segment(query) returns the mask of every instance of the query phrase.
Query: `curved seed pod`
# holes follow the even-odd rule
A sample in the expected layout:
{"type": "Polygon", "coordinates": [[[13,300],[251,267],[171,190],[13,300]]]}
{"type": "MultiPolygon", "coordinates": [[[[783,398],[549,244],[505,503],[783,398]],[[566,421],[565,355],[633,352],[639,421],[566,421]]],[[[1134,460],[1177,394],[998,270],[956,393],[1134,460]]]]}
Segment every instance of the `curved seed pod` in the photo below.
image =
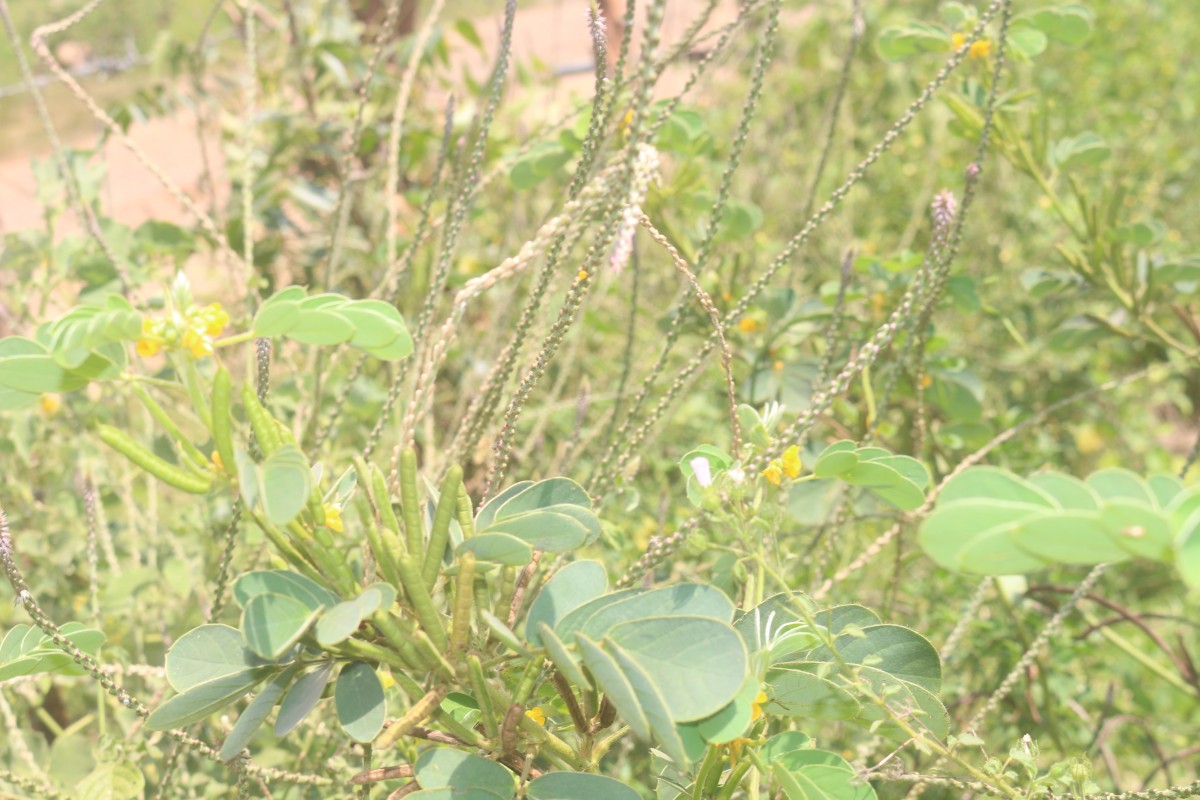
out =
{"type": "Polygon", "coordinates": [[[215,448],[220,458],[225,472],[233,479],[237,479],[237,468],[232,430],[232,385],[230,373],[221,365],[214,375],[211,400],[212,434],[215,448]]]}
{"type": "Polygon", "coordinates": [[[207,475],[209,467],[209,461],[183,433],[175,422],[139,383],[133,383],[133,391],[150,413],[163,427],[171,438],[178,446],[183,456],[183,463],[193,472],[200,475],[207,475]]]}
{"type": "Polygon", "coordinates": [[[432,587],[437,579],[449,539],[449,527],[455,513],[458,491],[462,481],[462,467],[455,465],[449,468],[443,481],[430,534],[428,549],[425,554],[422,572],[422,577],[427,587],[432,587]]]}
{"type": "Polygon", "coordinates": [[[208,492],[212,484],[211,478],[204,476],[199,476],[168,463],[134,440],[122,431],[107,425],[100,425],[97,431],[101,440],[147,472],[173,487],[194,494],[203,494],[208,492]]]}
{"type": "Polygon", "coordinates": [[[467,658],[468,673],[472,688],[481,712],[481,720],[489,738],[496,739],[499,732],[499,723],[496,718],[495,707],[488,689],[481,661],[477,655],[471,654],[467,658]]]}

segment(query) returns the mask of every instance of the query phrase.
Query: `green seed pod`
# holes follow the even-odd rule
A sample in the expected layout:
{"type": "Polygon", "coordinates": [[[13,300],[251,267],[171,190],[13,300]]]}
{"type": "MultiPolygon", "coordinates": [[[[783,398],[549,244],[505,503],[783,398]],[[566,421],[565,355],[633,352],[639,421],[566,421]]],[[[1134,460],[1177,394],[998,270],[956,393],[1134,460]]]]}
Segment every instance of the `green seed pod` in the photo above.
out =
{"type": "Polygon", "coordinates": [[[418,569],[410,554],[399,554],[396,559],[397,571],[418,622],[437,646],[439,650],[444,650],[448,643],[443,621],[434,606],[428,589],[423,582],[418,569]]]}
{"type": "Polygon", "coordinates": [[[212,432],[215,448],[225,472],[236,481],[237,477],[237,468],[232,429],[232,386],[230,373],[221,365],[214,375],[211,400],[212,432]]]}
{"type": "Polygon", "coordinates": [[[133,393],[139,398],[156,421],[160,423],[178,447],[182,457],[182,462],[189,470],[198,475],[208,475],[209,461],[182,432],[174,421],[149,394],[144,387],[137,383],[132,383],[133,393]]]}
{"type": "Polygon", "coordinates": [[[423,560],[425,549],[425,541],[417,483],[417,464],[415,451],[409,448],[402,452],[399,467],[401,498],[407,548],[409,554],[415,558],[423,560]]]}
{"type": "Polygon", "coordinates": [[[430,534],[429,545],[425,555],[422,572],[422,577],[427,587],[432,587],[436,581],[441,568],[449,538],[449,528],[456,509],[458,490],[462,480],[462,468],[455,464],[447,472],[442,484],[438,502],[430,534]]]}
{"type": "Polygon", "coordinates": [[[242,388],[242,399],[244,408],[258,447],[265,458],[278,450],[282,443],[279,437],[279,429],[274,420],[260,402],[252,386],[247,382],[242,388]]]}
{"type": "Polygon", "coordinates": [[[449,658],[453,661],[456,655],[465,650],[471,627],[471,613],[474,600],[473,588],[476,562],[475,553],[467,552],[458,558],[458,573],[455,580],[454,608],[452,618],[449,658]]]}
{"type": "Polygon", "coordinates": [[[212,483],[210,478],[193,474],[168,463],[118,429],[107,425],[99,425],[98,432],[101,441],[118,451],[132,462],[169,485],[184,491],[195,494],[203,494],[208,492],[212,483]]]}

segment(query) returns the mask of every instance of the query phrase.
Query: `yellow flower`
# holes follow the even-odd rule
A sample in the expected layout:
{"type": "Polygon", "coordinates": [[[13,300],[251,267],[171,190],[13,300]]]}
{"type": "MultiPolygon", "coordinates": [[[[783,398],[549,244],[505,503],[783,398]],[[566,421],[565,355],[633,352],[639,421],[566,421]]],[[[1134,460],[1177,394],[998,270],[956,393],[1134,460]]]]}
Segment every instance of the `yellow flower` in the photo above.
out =
{"type": "Polygon", "coordinates": [[[755,722],[763,716],[763,711],[762,706],[766,704],[769,700],[768,696],[762,691],[760,690],[752,702],[752,722],[755,722]]]}
{"type": "Polygon", "coordinates": [[[785,475],[789,478],[795,478],[799,476],[803,467],[799,447],[793,444],[782,453],[782,469],[785,475]]]}
{"type": "Polygon", "coordinates": [[[586,280],[588,277],[588,273],[586,270],[580,269],[577,275],[577,280],[581,282],[586,280]]]}
{"type": "Polygon", "coordinates": [[[56,393],[48,393],[40,395],[39,405],[40,409],[44,416],[49,417],[55,416],[60,409],[62,404],[60,395],[56,393]]]}
{"type": "Polygon", "coordinates": [[[164,321],[160,319],[155,319],[144,317],[142,324],[142,335],[135,344],[135,350],[140,357],[146,358],[154,356],[161,351],[161,339],[164,328],[164,321]]]}
{"type": "Polygon", "coordinates": [[[219,452],[214,450],[211,455],[211,462],[218,472],[225,472],[225,468],[219,452]]]}
{"type": "Polygon", "coordinates": [[[766,324],[750,317],[745,317],[738,321],[738,327],[739,331],[745,334],[752,334],[766,329],[766,324]]]}
{"type": "Polygon", "coordinates": [[[197,359],[212,354],[212,339],[201,330],[194,327],[190,327],[184,331],[181,344],[186,349],[191,352],[192,356],[197,359]]]}
{"type": "Polygon", "coordinates": [[[781,485],[783,474],[780,466],[776,461],[772,461],[763,471],[762,475],[766,478],[767,481],[777,486],[781,485]]]}
{"type": "Polygon", "coordinates": [[[325,527],[336,532],[340,533],[344,532],[344,525],[341,513],[341,509],[337,506],[332,504],[327,503],[323,505],[325,517],[325,527]]]}
{"type": "Polygon", "coordinates": [[[982,59],[990,55],[991,49],[991,42],[987,39],[981,39],[972,44],[968,52],[969,58],[974,59],[982,59]]]}
{"type": "Polygon", "coordinates": [[[213,303],[198,311],[194,316],[195,320],[201,324],[204,333],[209,337],[217,337],[229,322],[229,316],[220,303],[213,303]]]}
{"type": "MultiPolygon", "coordinates": [[[[972,43],[968,52],[968,58],[976,60],[986,58],[991,52],[992,45],[989,39],[983,38],[972,43]]],[[[962,48],[965,44],[967,40],[966,34],[959,32],[955,32],[952,36],[952,49],[956,51],[962,48]]]]}
{"type": "Polygon", "coordinates": [[[534,706],[526,711],[524,714],[537,724],[544,727],[547,718],[545,713],[541,706],[534,706]]]}
{"type": "Polygon", "coordinates": [[[772,366],[775,372],[781,372],[784,366],[784,362],[781,360],[775,360],[772,366]]]}
{"type": "Polygon", "coordinates": [[[931,376],[927,374],[921,374],[919,381],[921,388],[926,389],[930,388],[933,382],[931,376]]]}
{"type": "Polygon", "coordinates": [[[729,758],[731,769],[735,766],[737,762],[741,760],[741,756],[742,750],[746,744],[752,740],[745,738],[737,738],[724,745],[729,751],[729,758]]]}

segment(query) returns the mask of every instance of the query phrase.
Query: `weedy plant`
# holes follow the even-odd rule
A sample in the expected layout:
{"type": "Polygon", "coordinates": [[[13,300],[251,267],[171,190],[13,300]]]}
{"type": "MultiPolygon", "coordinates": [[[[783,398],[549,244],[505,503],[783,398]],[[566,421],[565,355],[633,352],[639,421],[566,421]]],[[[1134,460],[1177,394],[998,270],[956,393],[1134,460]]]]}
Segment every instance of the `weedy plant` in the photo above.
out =
{"type": "MultiPolygon", "coordinates": [[[[1088,40],[1095,19],[1083,6],[944,5],[942,21],[871,29],[858,2],[822,21],[846,31],[803,198],[792,190],[794,230],[740,194],[776,57],[790,31],[778,0],[751,0],[715,30],[709,2],[677,41],[662,41],[664,2],[627,6],[619,42],[609,42],[601,14],[589,12],[596,78],[591,102],[535,133],[501,113],[512,66],[516,2],[507,3],[489,78],[479,86],[456,84],[439,0],[413,35],[397,41],[398,0],[366,32],[343,4],[248,2],[215,5],[199,44],[161,46],[165,98],[187,83],[203,137],[223,102],[241,109],[223,139],[235,183],[226,203],[209,172],[207,207],[155,173],[196,222],[193,228],[152,220],[133,230],[105,217],[94,173],[43,118],[56,155],[40,172],[47,230],[7,236],[13,331],[0,341],[0,397],[9,473],[0,510],[0,559],[17,600],[0,645],[0,707],[7,733],[0,778],[24,796],[101,798],[259,796],[504,800],[855,799],[900,795],[1177,798],[1200,795],[1198,782],[1103,795],[1082,738],[1045,724],[1055,757],[1042,758],[1041,729],[1015,736],[993,718],[1025,678],[1057,709],[1043,653],[1114,561],[1173,566],[1165,591],[1178,601],[1200,582],[1199,494],[1179,478],[1106,468],[1083,480],[1045,470],[1026,478],[978,462],[1068,406],[1161,371],[1193,353],[1161,313],[1166,284],[1191,281],[1188,265],[1147,251],[1156,229],[1119,223],[1120,201],[1096,201],[1075,181],[1081,225],[1057,197],[1058,174],[1100,161],[1095,137],[1022,138],[1020,64],[1088,40]],[[936,313],[979,297],[955,261],[967,247],[964,230],[998,154],[1035,181],[1075,242],[1059,248],[1068,272],[1039,271],[1034,294],[1085,284],[1120,304],[1131,324],[1104,329],[1163,347],[1145,368],[1017,416],[998,432],[983,426],[971,374],[950,361],[936,313]],[[970,144],[955,156],[960,185],[933,195],[921,253],[844,254],[834,276],[805,301],[788,275],[801,254],[939,97],[970,144]],[[945,60],[881,137],[827,193],[856,64],[939,52],[945,60]],[[895,600],[906,531],[939,568],[988,577],[945,631],[925,630],[895,600]],[[961,653],[993,590],[1017,633],[1017,653],[977,653],[1006,676],[972,702],[944,690],[971,672],[961,653]],[[729,52],[747,52],[743,102],[725,140],[682,100],[729,52]],[[1017,603],[1036,594],[1020,575],[1096,565],[1046,620],[1017,603]],[[682,68],[683,93],[656,101],[658,79],[682,68]],[[202,94],[236,64],[242,91],[202,94]],[[441,116],[413,105],[454,86],[441,116]],[[230,16],[240,55],[219,40],[219,13],[230,16]],[[83,234],[63,236],[57,221],[69,209],[83,234]],[[860,589],[849,580],[871,573],[888,588],[860,589]],[[64,551],[79,564],[60,576],[64,551]]],[[[1092,627],[1166,687],[1192,733],[1200,688],[1185,637],[1155,657],[1101,623],[1092,627]]],[[[126,132],[132,109],[103,110],[56,61],[47,43],[104,5],[92,0],[73,15],[30,32],[33,51],[113,136],[144,159],[126,132]]],[[[16,58],[31,73],[5,0],[0,3],[16,58]]],[[[473,25],[459,21],[456,36],[483,49],[473,25]]]]}

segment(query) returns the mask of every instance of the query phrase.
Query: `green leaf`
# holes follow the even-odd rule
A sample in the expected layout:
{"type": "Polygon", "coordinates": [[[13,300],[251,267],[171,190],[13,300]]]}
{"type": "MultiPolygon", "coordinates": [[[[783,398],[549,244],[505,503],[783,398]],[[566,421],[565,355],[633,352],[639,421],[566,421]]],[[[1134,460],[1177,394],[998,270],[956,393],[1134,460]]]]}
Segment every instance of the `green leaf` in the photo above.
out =
{"type": "Polygon", "coordinates": [[[1014,24],[1010,29],[1007,39],[1009,46],[1026,58],[1031,60],[1042,54],[1048,46],[1048,37],[1040,30],[1029,25],[1016,25],[1014,20],[1014,24]]]}
{"type": "Polygon", "coordinates": [[[1012,501],[970,497],[956,502],[942,503],[920,525],[918,540],[923,550],[940,565],[949,569],[975,572],[979,569],[986,570],[981,574],[1014,574],[1038,569],[1047,563],[1027,554],[1016,546],[1013,536],[1017,524],[1024,519],[1050,510],[1046,506],[1012,501]],[[968,546],[986,540],[990,541],[990,549],[1007,547],[1007,557],[994,561],[964,561],[963,554],[968,546]],[[1010,572],[991,572],[992,568],[1007,569],[1010,572]]]}
{"type": "MultiPolygon", "coordinates": [[[[579,631],[596,640],[607,635],[615,625],[640,619],[685,616],[705,617],[727,622],[732,620],[735,611],[731,601],[724,593],[714,587],[703,584],[678,584],[636,594],[599,608],[579,627],[579,631]]],[[[563,632],[556,629],[562,638],[567,639],[563,632]]]]}
{"type": "Polygon", "coordinates": [[[1038,505],[1048,508],[1055,508],[1056,504],[1051,496],[1007,471],[996,467],[983,466],[968,468],[947,482],[938,497],[938,506],[948,504],[960,499],[970,499],[985,498],[992,500],[1038,505]]]}
{"type": "Polygon", "coordinates": [[[1069,45],[1081,44],[1090,37],[1094,23],[1094,14],[1083,5],[1073,3],[1046,7],[1021,17],[1051,38],[1069,45]]]}
{"type": "Polygon", "coordinates": [[[577,773],[559,771],[547,773],[531,781],[526,788],[526,797],[530,800],[640,800],[639,794],[629,787],[617,780],[604,776],[585,773],[577,773]]]}
{"type": "MultiPolygon", "coordinates": [[[[936,650],[924,637],[912,630],[898,625],[882,624],[861,629],[862,636],[846,634],[838,637],[832,644],[842,662],[872,666],[903,680],[915,684],[935,693],[941,690],[941,664],[936,650]]],[[[826,646],[811,652],[809,658],[816,661],[836,661],[834,654],[826,646]]]]}
{"type": "Polygon", "coordinates": [[[1155,498],[1157,506],[1162,509],[1166,509],[1185,489],[1183,482],[1172,474],[1156,474],[1148,478],[1147,482],[1155,498]]]}
{"type": "Polygon", "coordinates": [[[854,469],[859,463],[858,455],[852,450],[838,450],[831,452],[828,449],[819,456],[813,467],[813,473],[819,478],[840,477],[854,469]]]}
{"type": "Polygon", "coordinates": [[[487,528],[494,520],[499,509],[512,498],[534,485],[532,481],[521,481],[507,488],[488,501],[478,513],[475,520],[476,528],[481,531],[487,528]]]}
{"type": "Polygon", "coordinates": [[[531,548],[551,552],[567,552],[581,546],[588,540],[590,533],[589,528],[571,515],[546,511],[534,511],[503,518],[497,518],[485,531],[480,531],[479,535],[498,533],[504,533],[526,542],[531,548]]]}
{"type": "Polygon", "coordinates": [[[1014,532],[1014,541],[1024,552],[1048,562],[1088,565],[1109,561],[1120,561],[1128,558],[1129,554],[1105,533],[1101,512],[1071,511],[1033,515],[1019,523],[1014,532]]]}
{"type": "Polygon", "coordinates": [[[258,471],[259,495],[269,520],[277,525],[285,525],[297,516],[307,503],[311,489],[312,473],[306,458],[294,445],[286,444],[261,463],[258,471]]]}
{"type": "Polygon", "coordinates": [[[421,786],[428,789],[445,787],[453,790],[455,797],[471,790],[481,790],[503,798],[511,798],[515,793],[515,778],[509,770],[494,761],[447,747],[436,747],[423,751],[413,765],[416,779],[421,786]]]}
{"type": "Polygon", "coordinates": [[[1114,467],[1100,470],[1090,475],[1086,480],[1087,485],[1094,490],[1097,495],[1106,501],[1115,498],[1124,498],[1152,506],[1156,505],[1156,497],[1147,483],[1135,473],[1126,469],[1114,467]]]}
{"type": "Polygon", "coordinates": [[[311,610],[301,602],[289,596],[278,594],[259,594],[250,600],[244,609],[241,621],[242,632],[251,651],[269,661],[277,660],[290,650],[316,621],[320,612],[311,610]]]}
{"type": "Polygon", "coordinates": [[[881,499],[902,510],[914,510],[924,503],[924,494],[919,486],[895,469],[882,463],[874,461],[865,461],[859,463],[848,472],[840,476],[841,480],[866,489],[881,499]]]}
{"type": "Polygon", "coordinates": [[[254,319],[253,330],[255,336],[263,338],[272,338],[283,335],[297,322],[301,314],[299,303],[294,300],[278,299],[279,295],[269,300],[261,306],[254,319]]]}
{"type": "Polygon", "coordinates": [[[1100,496],[1087,484],[1073,476],[1058,472],[1047,471],[1030,476],[1028,482],[1034,487],[1041,490],[1051,497],[1064,509],[1086,510],[1097,510],[1101,503],[1100,496]]]}
{"type": "Polygon", "coordinates": [[[255,596],[268,593],[285,595],[298,600],[311,610],[318,610],[331,607],[339,602],[335,594],[306,576],[285,570],[244,572],[233,584],[233,595],[242,608],[255,596]]]}
{"type": "Polygon", "coordinates": [[[75,786],[72,796],[80,800],[142,800],[145,790],[145,778],[140,769],[130,761],[123,759],[119,761],[101,763],[86,777],[75,786]]]}
{"type": "Polygon", "coordinates": [[[243,672],[263,665],[262,661],[247,648],[240,632],[226,625],[211,624],[201,626],[185,633],[172,646],[165,657],[165,669],[168,682],[177,692],[185,692],[194,687],[212,680],[243,672]]]}
{"type": "Polygon", "coordinates": [[[613,626],[605,638],[623,649],[645,673],[663,697],[672,718],[679,722],[698,720],[716,713],[736,696],[747,676],[748,662],[745,644],[729,624],[717,619],[689,616],[671,616],[640,619],[613,626]]]}
{"type": "Polygon", "coordinates": [[[284,335],[291,339],[305,344],[320,345],[334,345],[350,341],[355,335],[354,325],[337,313],[320,309],[308,309],[300,308],[301,312],[284,335]]]}
{"type": "Polygon", "coordinates": [[[610,655],[598,644],[581,634],[576,634],[576,640],[582,659],[601,690],[636,737],[648,742],[651,738],[650,725],[637,694],[631,682],[614,657],[610,655]]]}
{"type": "Polygon", "coordinates": [[[861,705],[853,695],[829,679],[820,676],[807,669],[802,669],[803,664],[783,666],[769,671],[766,676],[768,701],[763,707],[765,712],[774,715],[827,720],[853,719],[860,713],[861,705]]]}
{"type": "Polygon", "coordinates": [[[332,674],[334,663],[327,660],[314,670],[307,673],[298,679],[282,701],[275,725],[275,735],[282,737],[291,732],[312,710],[321,699],[327,684],[332,674]]]}
{"type": "Polygon", "coordinates": [[[715,239],[724,242],[730,242],[744,239],[750,236],[761,228],[764,220],[763,210],[753,202],[734,199],[729,199],[722,214],[715,239]]]}
{"type": "Polygon", "coordinates": [[[1052,164],[1058,169],[1064,171],[1077,166],[1096,166],[1109,158],[1111,150],[1099,134],[1088,131],[1073,137],[1068,137],[1055,142],[1049,153],[1052,164]]]}
{"type": "Polygon", "coordinates": [[[347,639],[357,631],[363,620],[363,613],[361,605],[355,601],[344,601],[323,612],[317,622],[315,628],[315,633],[318,643],[324,647],[331,647],[347,639]]]}
{"type": "Polygon", "coordinates": [[[546,649],[547,657],[563,674],[570,682],[577,686],[590,688],[591,684],[587,678],[581,666],[562,641],[556,636],[551,628],[543,622],[537,626],[537,631],[541,645],[546,649]]]}
{"type": "Polygon", "coordinates": [[[533,547],[515,536],[505,533],[480,533],[463,541],[455,550],[456,556],[469,552],[474,553],[478,560],[513,566],[523,566],[532,559],[533,547]]]}
{"type": "Polygon", "coordinates": [[[297,669],[293,668],[282,672],[269,682],[245,709],[226,738],[220,751],[220,758],[227,761],[238,755],[246,746],[284,693],[295,677],[297,669]]]}
{"type": "Polygon", "coordinates": [[[636,588],[615,591],[592,600],[571,611],[557,623],[554,629],[556,635],[568,644],[572,642],[575,634],[591,617],[610,605],[622,602],[627,599],[646,593],[646,590],[636,588]]]}
{"type": "Polygon", "coordinates": [[[1182,526],[1174,544],[1175,550],[1175,562],[1176,568],[1185,584],[1193,590],[1200,589],[1200,509],[1192,514],[1182,526]]]}
{"type": "Polygon", "coordinates": [[[581,506],[587,508],[591,508],[591,499],[584,489],[577,483],[567,478],[551,478],[523,487],[520,491],[505,499],[504,503],[497,508],[493,519],[497,520],[518,515],[526,512],[549,509],[551,507],[565,504],[581,506]]]}
{"type": "Polygon", "coordinates": [[[87,385],[87,380],[72,374],[55,362],[52,356],[45,354],[6,356],[0,363],[0,386],[20,393],[33,394],[73,391],[87,385]]]}
{"type": "Polygon", "coordinates": [[[761,690],[757,676],[751,675],[744,682],[742,688],[730,703],[713,715],[686,725],[692,726],[705,741],[718,744],[730,742],[742,736],[753,721],[755,699],[761,690]]]}
{"type": "Polygon", "coordinates": [[[662,685],[647,673],[640,662],[633,655],[611,641],[606,639],[606,646],[631,685],[648,723],[656,745],[680,766],[686,766],[691,762],[683,740],[676,726],[676,719],[672,713],[670,702],[664,694],[662,685]]]}
{"type": "Polygon", "coordinates": [[[912,22],[904,26],[892,26],[881,31],[877,44],[878,52],[885,60],[898,61],[923,53],[949,51],[951,47],[951,35],[941,27],[917,22],[912,22]]]}
{"type": "Polygon", "coordinates": [[[607,571],[599,561],[579,561],[567,565],[552,576],[542,588],[530,608],[525,620],[525,636],[530,645],[536,647],[540,645],[539,625],[545,623],[552,629],[571,611],[604,594],[608,587],[607,571]]]}
{"type": "Polygon", "coordinates": [[[198,684],[171,698],[157,708],[146,720],[146,727],[151,730],[165,730],[186,726],[199,721],[237,701],[269,676],[272,671],[267,667],[258,667],[229,674],[198,684]]]}
{"type": "Polygon", "coordinates": [[[341,671],[335,685],[335,706],[340,724],[344,732],[354,741],[365,743],[372,741],[382,729],[386,716],[386,700],[382,685],[374,669],[368,663],[357,661],[347,664],[341,671]]]}

